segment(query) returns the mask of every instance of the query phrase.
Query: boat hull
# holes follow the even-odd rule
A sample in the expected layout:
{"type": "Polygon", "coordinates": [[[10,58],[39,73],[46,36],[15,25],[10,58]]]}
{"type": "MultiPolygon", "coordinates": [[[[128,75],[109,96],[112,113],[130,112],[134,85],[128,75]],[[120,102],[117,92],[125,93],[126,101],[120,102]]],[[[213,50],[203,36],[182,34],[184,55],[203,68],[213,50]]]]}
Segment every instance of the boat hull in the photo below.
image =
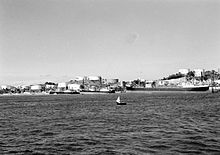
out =
{"type": "Polygon", "coordinates": [[[121,103],[117,102],[116,101],[117,105],[126,105],[128,103],[124,102],[119,102],[121,103]]]}

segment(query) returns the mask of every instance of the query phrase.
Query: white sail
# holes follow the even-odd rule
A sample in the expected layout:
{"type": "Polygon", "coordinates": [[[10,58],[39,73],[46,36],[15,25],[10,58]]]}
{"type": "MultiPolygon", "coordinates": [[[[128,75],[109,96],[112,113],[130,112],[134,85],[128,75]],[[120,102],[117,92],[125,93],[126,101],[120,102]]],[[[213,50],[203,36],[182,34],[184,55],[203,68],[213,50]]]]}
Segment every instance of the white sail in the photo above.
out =
{"type": "Polygon", "coordinates": [[[118,103],[120,103],[120,98],[119,95],[116,101],[118,103]]]}

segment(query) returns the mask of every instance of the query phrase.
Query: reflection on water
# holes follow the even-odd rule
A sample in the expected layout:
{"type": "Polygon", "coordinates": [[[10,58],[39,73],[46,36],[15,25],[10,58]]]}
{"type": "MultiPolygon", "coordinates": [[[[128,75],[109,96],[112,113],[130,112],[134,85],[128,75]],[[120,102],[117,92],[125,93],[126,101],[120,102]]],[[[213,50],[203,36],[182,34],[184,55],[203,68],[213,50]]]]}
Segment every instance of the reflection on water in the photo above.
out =
{"type": "Polygon", "coordinates": [[[121,99],[126,101],[129,104],[122,106],[118,106],[115,102],[118,94],[72,95],[28,96],[0,96],[0,151],[3,154],[95,154],[156,154],[220,154],[220,94],[196,93],[162,93],[156,92],[154,93],[129,93],[121,94],[121,99]]]}

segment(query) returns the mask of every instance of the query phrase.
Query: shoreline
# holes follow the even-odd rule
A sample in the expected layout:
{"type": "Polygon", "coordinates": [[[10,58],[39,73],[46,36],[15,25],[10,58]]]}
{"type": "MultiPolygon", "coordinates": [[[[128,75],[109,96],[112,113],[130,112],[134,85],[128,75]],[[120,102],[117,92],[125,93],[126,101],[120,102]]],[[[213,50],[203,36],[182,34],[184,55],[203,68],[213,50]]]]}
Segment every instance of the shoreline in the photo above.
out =
{"type": "Polygon", "coordinates": [[[52,96],[56,95],[54,96],[61,95],[69,95],[67,96],[72,95],[70,96],[75,95],[104,95],[119,94],[117,95],[122,94],[160,94],[165,93],[174,94],[178,93],[179,94],[208,94],[213,92],[209,90],[207,91],[131,91],[121,92],[123,93],[119,92],[111,93],[95,92],[81,92],[78,94],[58,94],[42,93],[33,93],[27,94],[29,93],[13,94],[14,93],[10,94],[0,94],[0,96],[52,96]]]}

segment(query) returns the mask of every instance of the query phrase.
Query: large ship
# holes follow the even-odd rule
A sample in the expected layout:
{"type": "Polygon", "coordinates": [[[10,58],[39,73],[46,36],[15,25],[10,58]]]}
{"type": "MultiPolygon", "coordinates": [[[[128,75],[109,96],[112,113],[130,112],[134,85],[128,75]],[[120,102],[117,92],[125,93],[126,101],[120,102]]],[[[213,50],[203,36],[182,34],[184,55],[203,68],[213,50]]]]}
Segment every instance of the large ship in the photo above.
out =
{"type": "Polygon", "coordinates": [[[209,90],[209,86],[207,85],[189,85],[187,86],[180,86],[170,87],[166,86],[150,87],[136,87],[128,86],[125,88],[129,91],[207,91],[209,90]]]}

